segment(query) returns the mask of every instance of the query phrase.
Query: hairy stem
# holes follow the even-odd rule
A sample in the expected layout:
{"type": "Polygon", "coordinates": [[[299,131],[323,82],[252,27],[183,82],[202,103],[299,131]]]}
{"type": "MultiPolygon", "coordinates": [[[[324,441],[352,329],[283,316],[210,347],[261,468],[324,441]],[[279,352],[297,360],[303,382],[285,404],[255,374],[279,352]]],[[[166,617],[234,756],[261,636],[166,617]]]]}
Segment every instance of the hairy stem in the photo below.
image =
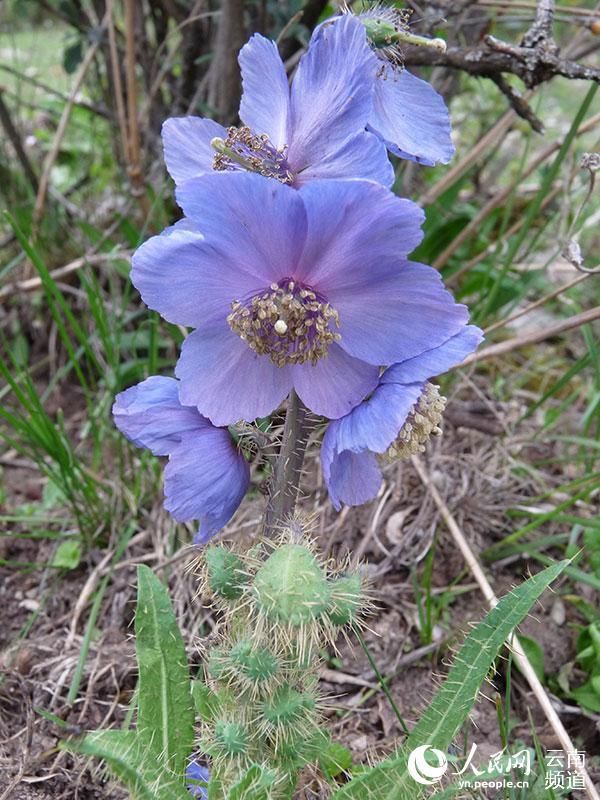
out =
{"type": "Polygon", "coordinates": [[[270,538],[292,514],[298,497],[299,485],[304,457],[310,431],[309,416],[307,410],[293,390],[289,398],[281,448],[275,465],[272,485],[264,519],[264,534],[270,538]]]}

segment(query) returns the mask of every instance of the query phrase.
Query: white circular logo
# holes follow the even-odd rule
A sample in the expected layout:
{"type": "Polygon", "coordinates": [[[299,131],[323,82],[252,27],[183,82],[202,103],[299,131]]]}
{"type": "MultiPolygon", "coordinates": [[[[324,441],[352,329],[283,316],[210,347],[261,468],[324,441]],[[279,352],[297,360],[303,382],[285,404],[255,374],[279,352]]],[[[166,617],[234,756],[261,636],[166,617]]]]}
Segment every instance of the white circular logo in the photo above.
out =
{"type": "Polygon", "coordinates": [[[408,772],[413,779],[420,784],[428,786],[440,781],[447,770],[448,764],[446,755],[441,750],[425,745],[417,748],[411,752],[408,761],[408,772]],[[434,766],[426,761],[425,755],[429,750],[436,760],[437,758],[438,766],[434,766]]]}

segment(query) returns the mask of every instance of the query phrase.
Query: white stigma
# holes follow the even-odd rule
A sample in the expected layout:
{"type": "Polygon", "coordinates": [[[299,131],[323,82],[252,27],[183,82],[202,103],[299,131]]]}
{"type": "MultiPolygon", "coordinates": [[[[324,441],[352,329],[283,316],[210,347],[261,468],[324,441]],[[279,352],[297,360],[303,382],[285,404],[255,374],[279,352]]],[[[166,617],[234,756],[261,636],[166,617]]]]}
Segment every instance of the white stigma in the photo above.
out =
{"type": "Polygon", "coordinates": [[[282,336],[286,334],[288,330],[288,326],[286,322],[282,319],[278,319],[274,325],[274,330],[278,335],[282,336]]]}

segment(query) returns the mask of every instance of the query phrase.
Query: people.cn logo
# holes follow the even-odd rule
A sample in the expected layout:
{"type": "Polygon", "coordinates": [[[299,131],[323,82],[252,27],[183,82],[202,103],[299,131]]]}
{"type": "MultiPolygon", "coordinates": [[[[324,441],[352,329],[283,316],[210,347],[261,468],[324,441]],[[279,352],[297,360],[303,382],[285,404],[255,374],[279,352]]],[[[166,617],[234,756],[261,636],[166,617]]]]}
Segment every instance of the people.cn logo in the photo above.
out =
{"type": "Polygon", "coordinates": [[[413,780],[422,785],[429,786],[440,781],[446,772],[448,767],[448,763],[446,755],[441,751],[428,745],[424,745],[417,748],[411,752],[408,761],[408,771],[413,780]],[[437,767],[429,763],[426,759],[426,755],[429,751],[438,763],[437,767]]]}

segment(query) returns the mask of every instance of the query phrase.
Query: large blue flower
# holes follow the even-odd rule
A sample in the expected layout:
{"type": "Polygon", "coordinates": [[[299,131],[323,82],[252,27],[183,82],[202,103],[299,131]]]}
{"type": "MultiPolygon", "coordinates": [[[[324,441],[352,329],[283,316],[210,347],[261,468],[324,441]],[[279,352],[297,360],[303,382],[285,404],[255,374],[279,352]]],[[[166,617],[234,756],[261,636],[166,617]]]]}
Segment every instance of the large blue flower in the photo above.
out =
{"type": "Polygon", "coordinates": [[[156,455],[170,457],[164,475],[165,507],[177,521],[200,520],[195,542],[204,543],[226,524],[242,501],[249,484],[249,465],[234,443],[227,428],[216,428],[193,407],[183,407],[179,401],[177,381],[172,378],[153,376],[117,395],[113,408],[114,421],[120,431],[138,446],[146,448],[156,455]]]}
{"type": "MultiPolygon", "coordinates": [[[[392,40],[389,46],[385,45],[386,38],[382,35],[382,41],[378,43],[357,37],[351,43],[348,39],[347,47],[365,48],[371,51],[371,79],[374,83],[373,107],[366,128],[377,135],[394,154],[430,166],[440,163],[448,163],[454,155],[449,114],[445,102],[429,83],[415,76],[403,67],[399,45],[392,40]]],[[[401,32],[407,26],[403,12],[391,7],[376,5],[352,18],[360,21],[373,32],[380,25],[384,28],[401,32]]],[[[346,26],[350,12],[327,20],[314,30],[310,45],[313,49],[329,31],[339,26],[346,26]]]]}
{"type": "Polygon", "coordinates": [[[374,498],[378,493],[382,479],[378,457],[395,447],[400,450],[421,445],[420,433],[426,435],[435,430],[443,404],[434,388],[426,381],[458,364],[481,343],[483,335],[479,328],[470,325],[438,346],[394,365],[383,373],[373,394],[346,416],[330,423],[326,431],[321,448],[321,459],[324,476],[332,503],[338,511],[343,503],[350,505],[360,505],[374,498]],[[418,440],[412,441],[416,432],[418,440]]]}
{"type": "Polygon", "coordinates": [[[221,172],[183,183],[176,196],[187,217],[183,224],[146,242],[133,256],[132,280],[147,304],[171,322],[197,329],[186,338],[176,370],[182,403],[195,406],[217,426],[269,415],[293,388],[310,410],[334,420],[347,413],[377,386],[380,365],[406,360],[442,343],[462,329],[468,316],[466,307],[456,304],[434,269],[408,260],[407,256],[421,240],[422,211],[410,201],[399,198],[380,185],[366,181],[321,181],[308,183],[298,190],[254,174],[234,175],[221,172]]]}
{"type": "Polygon", "coordinates": [[[385,149],[378,137],[365,130],[373,105],[372,55],[366,43],[366,32],[358,20],[347,16],[337,27],[327,30],[301,60],[290,90],[286,73],[275,43],[257,34],[242,48],[239,58],[243,82],[243,94],[239,112],[244,127],[226,129],[211,120],[192,116],[170,119],[165,122],[162,133],[167,167],[176,184],[214,170],[251,170],[296,186],[315,179],[348,178],[370,179],[389,186],[395,177],[385,149]],[[221,152],[217,153],[211,143],[215,139],[222,139],[221,152]]]}

